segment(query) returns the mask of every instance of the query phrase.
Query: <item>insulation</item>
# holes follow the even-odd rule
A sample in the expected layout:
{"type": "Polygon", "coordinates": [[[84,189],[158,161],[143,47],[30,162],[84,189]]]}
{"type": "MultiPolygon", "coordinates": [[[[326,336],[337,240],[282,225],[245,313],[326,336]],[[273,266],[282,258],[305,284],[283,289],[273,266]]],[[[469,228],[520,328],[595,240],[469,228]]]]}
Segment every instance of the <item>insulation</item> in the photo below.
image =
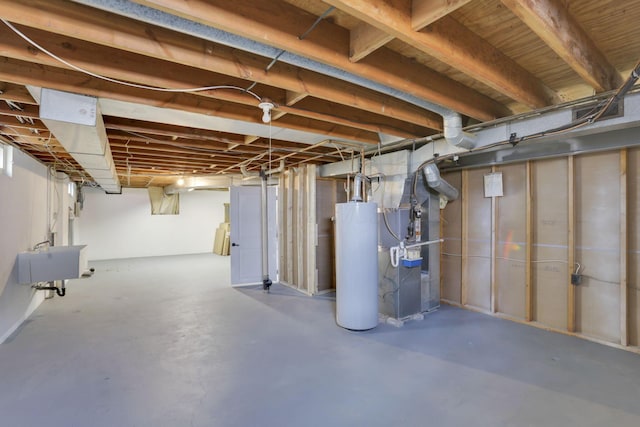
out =
{"type": "Polygon", "coordinates": [[[151,205],[151,215],[179,215],[179,193],[169,195],[165,194],[163,187],[148,187],[148,191],[151,205]]]}
{"type": "Polygon", "coordinates": [[[587,335],[615,342],[620,342],[620,292],[619,288],[620,242],[619,238],[620,228],[620,185],[619,162],[620,156],[618,152],[585,155],[576,157],[575,169],[576,237],[576,259],[583,267],[583,279],[581,284],[576,287],[576,330],[587,335]]]}
{"type": "MultiPolygon", "coordinates": [[[[461,304],[461,290],[462,248],[462,202],[459,198],[458,200],[447,203],[446,208],[442,211],[442,237],[444,241],[442,244],[442,257],[441,261],[442,281],[441,297],[444,300],[461,304]]],[[[441,176],[454,187],[460,190],[462,189],[462,184],[461,171],[446,173],[441,176]]]]}
{"type": "Polygon", "coordinates": [[[532,213],[532,233],[533,243],[532,247],[533,319],[543,324],[563,330],[567,330],[567,286],[568,270],[567,266],[568,252],[568,170],[566,158],[555,159],[532,162],[532,196],[533,200],[532,213]],[[559,262],[549,262],[555,259],[559,262]]]}
{"type": "Polygon", "coordinates": [[[640,229],[640,149],[635,148],[628,151],[628,193],[628,228],[627,232],[628,244],[628,299],[629,303],[628,307],[629,311],[628,319],[629,337],[629,345],[640,346],[640,229]]]}
{"type": "Polygon", "coordinates": [[[442,295],[444,300],[489,312],[494,308],[497,313],[519,320],[531,320],[538,326],[566,332],[574,332],[579,336],[637,349],[640,342],[640,228],[640,148],[632,148],[558,158],[530,161],[530,200],[527,191],[527,163],[516,163],[493,169],[503,174],[504,196],[496,198],[493,216],[491,198],[483,198],[483,178],[491,169],[470,169],[443,174],[450,183],[461,188],[461,200],[448,204],[443,213],[442,235],[445,240],[442,261],[442,295]],[[575,285],[570,284],[570,274],[575,271],[574,258],[581,266],[582,283],[575,285]],[[527,261],[526,250],[531,247],[530,279],[531,287],[527,288],[527,261]],[[495,220],[495,252],[493,259],[491,249],[493,217],[495,220]],[[495,268],[494,284],[492,288],[491,268],[495,268]],[[530,222],[526,220],[529,205],[530,222]]]}
{"type": "Polygon", "coordinates": [[[526,216],[526,168],[524,164],[518,164],[501,167],[497,172],[502,172],[503,184],[503,197],[496,197],[496,267],[497,311],[521,319],[525,319],[525,276],[526,228],[525,224],[526,216]]]}
{"type": "Polygon", "coordinates": [[[491,173],[491,169],[476,169],[468,171],[468,178],[469,186],[467,194],[468,198],[468,210],[466,214],[468,219],[468,261],[467,265],[470,281],[467,291],[467,304],[487,311],[491,310],[491,231],[492,227],[491,220],[491,198],[484,198],[484,175],[491,173]]]}

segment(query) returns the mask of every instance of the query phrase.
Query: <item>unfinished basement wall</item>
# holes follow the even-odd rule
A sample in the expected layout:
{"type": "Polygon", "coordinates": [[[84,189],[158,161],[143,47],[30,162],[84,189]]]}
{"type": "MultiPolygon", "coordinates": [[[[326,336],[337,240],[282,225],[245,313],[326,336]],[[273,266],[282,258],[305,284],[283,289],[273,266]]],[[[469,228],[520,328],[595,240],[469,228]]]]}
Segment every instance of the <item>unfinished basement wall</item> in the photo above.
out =
{"type": "Polygon", "coordinates": [[[27,284],[17,284],[17,253],[31,249],[38,243],[48,239],[48,196],[49,186],[46,167],[18,150],[14,150],[13,177],[8,177],[0,173],[0,343],[4,342],[40,304],[44,299],[44,291],[35,291],[27,284]]]}
{"type": "Polygon", "coordinates": [[[347,200],[342,185],[342,181],[316,178],[316,165],[307,165],[302,167],[289,169],[280,175],[279,212],[280,282],[311,295],[325,292],[335,288],[333,218],[335,210],[335,204],[347,200]]]}
{"type": "Polygon", "coordinates": [[[552,330],[570,334],[634,351],[640,351],[640,293],[638,281],[640,274],[640,148],[625,149],[445,173],[444,178],[460,189],[461,199],[449,203],[441,214],[443,244],[441,293],[443,302],[552,330]],[[492,172],[502,173],[504,196],[492,198],[484,198],[483,177],[492,172]],[[582,282],[578,286],[569,282],[579,263],[582,282]]]}
{"type": "Polygon", "coordinates": [[[180,194],[180,215],[151,215],[151,207],[147,189],[131,188],[124,188],[121,195],[109,195],[98,189],[90,189],[84,188],[84,208],[75,222],[79,223],[76,243],[87,245],[88,256],[90,260],[99,260],[125,258],[203,253],[212,252],[216,229],[224,219],[224,203],[229,203],[229,191],[219,191],[199,190],[180,194]]]}

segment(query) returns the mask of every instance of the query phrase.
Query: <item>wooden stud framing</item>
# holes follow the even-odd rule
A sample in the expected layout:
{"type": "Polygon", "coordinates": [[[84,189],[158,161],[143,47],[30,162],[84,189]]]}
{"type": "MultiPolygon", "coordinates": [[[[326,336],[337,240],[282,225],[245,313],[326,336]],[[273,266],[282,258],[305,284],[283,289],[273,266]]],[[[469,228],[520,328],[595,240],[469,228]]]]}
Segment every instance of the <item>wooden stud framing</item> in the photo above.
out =
{"type": "Polygon", "coordinates": [[[461,262],[461,305],[465,307],[468,303],[468,284],[469,276],[468,267],[469,269],[468,260],[468,221],[469,199],[468,201],[469,183],[468,170],[463,170],[461,173],[462,181],[461,190],[462,196],[461,200],[462,204],[462,211],[461,215],[462,219],[461,248],[462,261],[461,262]]]}
{"type": "Polygon", "coordinates": [[[533,304],[532,251],[533,247],[532,236],[532,201],[532,171],[531,162],[527,160],[526,165],[525,194],[525,232],[526,236],[525,241],[525,321],[533,321],[533,304]]]}
{"type": "Polygon", "coordinates": [[[292,285],[294,282],[294,277],[293,262],[295,258],[294,255],[294,247],[293,243],[294,239],[294,211],[293,207],[294,183],[294,169],[289,169],[287,173],[286,182],[286,197],[287,203],[286,210],[287,208],[286,221],[286,251],[288,258],[286,273],[286,281],[292,285]]]}
{"type": "Polygon", "coordinates": [[[567,284],[568,288],[567,301],[567,330],[574,333],[576,329],[575,308],[575,285],[571,284],[571,275],[574,271],[575,261],[575,205],[574,201],[575,195],[575,178],[574,165],[575,161],[574,156],[567,157],[568,167],[568,221],[567,225],[568,237],[568,271],[567,284]]]}
{"type": "Polygon", "coordinates": [[[621,345],[628,346],[629,339],[628,328],[628,267],[628,251],[627,228],[628,224],[627,213],[627,148],[620,150],[620,329],[621,345]]]}
{"type": "Polygon", "coordinates": [[[296,284],[298,289],[304,289],[304,263],[302,263],[304,250],[304,230],[303,226],[304,216],[304,168],[299,168],[296,174],[296,181],[295,196],[298,202],[297,209],[295,213],[296,217],[296,252],[297,254],[296,259],[298,267],[297,270],[296,284]]]}
{"type": "Polygon", "coordinates": [[[305,259],[303,260],[305,264],[305,277],[307,292],[312,295],[317,293],[317,289],[316,252],[317,239],[316,238],[316,180],[316,165],[307,165],[305,169],[305,216],[306,220],[304,225],[305,233],[305,259]]]}
{"type": "Polygon", "coordinates": [[[285,174],[284,172],[278,175],[278,193],[277,202],[278,210],[277,214],[278,218],[278,251],[279,255],[278,264],[278,277],[279,281],[286,281],[285,273],[287,256],[286,249],[286,239],[287,235],[286,224],[286,217],[287,213],[286,204],[287,203],[285,185],[286,181],[285,174]]]}

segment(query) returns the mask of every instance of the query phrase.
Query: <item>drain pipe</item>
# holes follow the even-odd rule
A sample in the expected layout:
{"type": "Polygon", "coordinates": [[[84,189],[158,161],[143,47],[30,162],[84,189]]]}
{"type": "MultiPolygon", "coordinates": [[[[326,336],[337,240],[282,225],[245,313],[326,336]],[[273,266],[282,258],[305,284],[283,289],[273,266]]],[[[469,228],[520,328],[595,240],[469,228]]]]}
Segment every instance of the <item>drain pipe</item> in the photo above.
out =
{"type": "Polygon", "coordinates": [[[32,288],[38,290],[46,290],[55,291],[58,296],[63,297],[66,295],[66,280],[62,280],[61,282],[61,286],[59,287],[55,286],[55,282],[51,281],[52,282],[48,282],[49,286],[41,285],[40,284],[32,285],[32,288]]]}
{"type": "Polygon", "coordinates": [[[285,164],[284,160],[281,160],[278,168],[267,170],[263,166],[259,172],[248,172],[245,165],[240,166],[242,175],[246,177],[255,177],[259,176],[261,180],[261,238],[261,260],[262,276],[263,290],[268,293],[273,282],[269,277],[268,256],[268,190],[267,185],[268,177],[275,174],[283,172],[285,164]]]}
{"type": "Polygon", "coordinates": [[[268,177],[266,169],[262,168],[260,173],[261,183],[261,223],[262,267],[262,275],[263,291],[268,292],[272,284],[272,282],[269,277],[268,258],[268,222],[267,199],[267,181],[268,177]]]}
{"type": "Polygon", "coordinates": [[[463,132],[461,116],[456,112],[413,95],[343,70],[246,38],[155,9],[135,3],[119,0],[71,0],[77,3],[82,4],[147,23],[237,49],[254,54],[269,58],[275,58],[279,61],[322,74],[366,88],[404,101],[442,116],[444,125],[444,137],[451,145],[466,149],[471,149],[475,147],[476,139],[473,134],[463,132]]]}

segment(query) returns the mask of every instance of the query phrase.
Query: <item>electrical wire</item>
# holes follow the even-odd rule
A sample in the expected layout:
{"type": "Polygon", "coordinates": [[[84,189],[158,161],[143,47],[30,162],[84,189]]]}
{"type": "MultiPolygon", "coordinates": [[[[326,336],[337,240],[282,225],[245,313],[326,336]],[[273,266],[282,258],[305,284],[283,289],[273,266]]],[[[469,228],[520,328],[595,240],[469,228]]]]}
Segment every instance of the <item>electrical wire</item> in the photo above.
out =
{"type": "MultiPolygon", "coordinates": [[[[466,152],[453,153],[441,156],[436,156],[434,152],[434,157],[425,161],[417,167],[413,177],[412,196],[415,197],[417,190],[417,176],[420,170],[429,164],[450,159],[454,157],[464,157],[475,153],[500,147],[506,145],[516,145],[521,142],[539,138],[559,135],[585,126],[597,122],[609,109],[613,104],[618,102],[631,88],[640,77],[640,61],[637,62],[627,80],[617,89],[615,93],[608,98],[600,102],[595,106],[582,118],[568,125],[543,131],[513,139],[501,141],[474,149],[471,149],[466,152]]],[[[435,144],[432,140],[431,144],[435,144]]]]}
{"type": "MultiPolygon", "coordinates": [[[[537,263],[559,263],[568,264],[568,261],[564,260],[556,259],[551,259],[547,260],[533,260],[530,262],[534,264],[537,263]]],[[[495,257],[495,259],[505,260],[510,261],[524,263],[528,262],[525,260],[517,259],[505,257],[495,257]]],[[[492,258],[490,256],[476,255],[467,255],[467,257],[471,258],[490,259],[492,258]]],[[[462,254],[456,254],[444,252],[441,252],[442,255],[457,257],[462,257],[462,254]]]]}
{"type": "Polygon", "coordinates": [[[92,72],[67,61],[51,52],[37,43],[19,30],[6,20],[0,17],[1,21],[15,33],[34,47],[59,62],[81,73],[109,82],[131,87],[156,91],[163,92],[190,93],[211,90],[236,90],[250,95],[262,102],[262,98],[251,90],[231,85],[218,85],[197,87],[185,88],[165,88],[161,87],[138,84],[112,78],[96,73],[92,72]]]}

